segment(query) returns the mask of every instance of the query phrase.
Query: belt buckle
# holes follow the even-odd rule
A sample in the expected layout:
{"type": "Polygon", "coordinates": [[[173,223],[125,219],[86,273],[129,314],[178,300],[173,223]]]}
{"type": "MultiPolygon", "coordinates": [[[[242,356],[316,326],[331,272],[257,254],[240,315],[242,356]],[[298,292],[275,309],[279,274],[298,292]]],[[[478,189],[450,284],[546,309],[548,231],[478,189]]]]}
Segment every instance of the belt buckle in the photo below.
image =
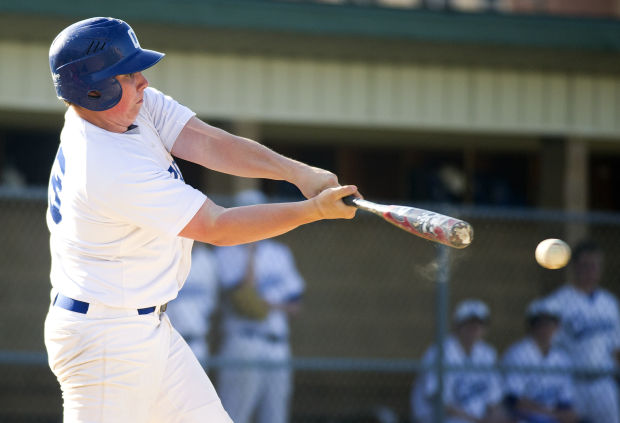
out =
{"type": "Polygon", "coordinates": [[[161,313],[165,312],[167,309],[167,304],[169,303],[164,303],[166,304],[161,305],[159,311],[161,313]]]}

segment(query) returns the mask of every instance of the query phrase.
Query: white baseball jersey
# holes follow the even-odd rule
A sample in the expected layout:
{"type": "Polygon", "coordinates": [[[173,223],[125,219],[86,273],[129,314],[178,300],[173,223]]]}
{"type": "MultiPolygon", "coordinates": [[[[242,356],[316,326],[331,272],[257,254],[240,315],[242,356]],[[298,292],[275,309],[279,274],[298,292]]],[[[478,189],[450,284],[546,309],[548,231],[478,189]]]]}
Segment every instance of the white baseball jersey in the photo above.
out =
{"type": "Polygon", "coordinates": [[[190,269],[191,240],[177,236],[205,201],[205,195],[185,183],[170,151],[179,133],[194,113],[153,88],[144,90],[144,102],[133,127],[125,133],[109,132],[82,119],[70,107],[66,114],[60,144],[50,178],[47,222],[51,234],[50,241],[52,258],[51,281],[53,287],[65,295],[78,300],[115,307],[142,308],[165,303],[175,298],[190,269]]]}
{"type": "MultiPolygon", "coordinates": [[[[574,395],[573,381],[570,374],[555,372],[533,372],[510,370],[505,374],[505,386],[506,394],[513,395],[518,398],[527,398],[550,409],[554,409],[560,406],[572,406],[574,395]]],[[[572,364],[568,356],[561,349],[553,348],[545,356],[531,337],[527,337],[509,347],[501,362],[507,366],[534,366],[542,368],[569,368],[572,364]]]]}
{"type": "Polygon", "coordinates": [[[561,312],[561,325],[556,337],[557,342],[569,355],[573,363],[578,367],[588,367],[598,369],[611,369],[615,366],[614,351],[620,347],[620,320],[617,302],[614,296],[604,289],[598,289],[590,296],[568,284],[555,291],[548,299],[561,312]]]}
{"type": "MultiPolygon", "coordinates": [[[[287,246],[271,240],[264,240],[256,243],[254,270],[255,274],[255,284],[258,292],[263,299],[272,304],[284,304],[297,300],[304,294],[304,281],[296,269],[293,256],[287,246]]],[[[231,310],[224,310],[223,330],[228,334],[252,331],[263,334],[284,337],[288,336],[288,324],[286,312],[280,309],[272,309],[264,320],[257,321],[245,318],[236,314],[231,310]]],[[[224,290],[230,289],[241,282],[245,274],[248,263],[248,246],[241,246],[219,247],[215,249],[220,277],[220,282],[224,290]]]]}
{"type": "MultiPolygon", "coordinates": [[[[500,376],[495,370],[450,370],[445,372],[444,383],[444,404],[454,406],[477,418],[482,418],[485,414],[488,407],[501,401],[503,394],[500,376]]],[[[446,365],[482,366],[491,366],[496,364],[497,353],[495,349],[483,341],[479,341],[474,345],[470,355],[466,354],[456,337],[450,335],[446,340],[444,346],[444,353],[446,365]]],[[[428,399],[437,393],[438,381],[435,373],[432,369],[423,375],[424,379],[418,384],[417,389],[421,389],[423,393],[422,397],[428,399]]],[[[431,403],[422,404],[421,399],[414,396],[414,411],[416,406],[420,409],[415,413],[427,417],[432,407],[431,403]]],[[[437,351],[436,347],[432,345],[427,351],[423,359],[423,364],[432,365],[436,361],[437,351]]]]}

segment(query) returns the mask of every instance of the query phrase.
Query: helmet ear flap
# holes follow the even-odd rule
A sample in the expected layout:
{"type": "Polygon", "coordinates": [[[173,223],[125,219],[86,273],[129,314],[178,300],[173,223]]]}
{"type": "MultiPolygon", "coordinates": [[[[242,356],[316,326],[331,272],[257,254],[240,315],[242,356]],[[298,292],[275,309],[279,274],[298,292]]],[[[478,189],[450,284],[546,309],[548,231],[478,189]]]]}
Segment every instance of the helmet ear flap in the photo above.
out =
{"type": "Polygon", "coordinates": [[[120,100],[122,96],[122,87],[115,77],[109,77],[97,82],[90,82],[88,78],[80,78],[78,70],[80,66],[80,61],[78,61],[59,68],[54,76],[54,81],[59,97],[84,108],[95,111],[103,111],[115,106],[120,100]]]}
{"type": "Polygon", "coordinates": [[[121,100],[122,94],[122,88],[120,83],[113,76],[89,85],[85,91],[86,95],[83,95],[84,105],[77,103],[81,106],[94,111],[101,111],[109,109],[115,106],[121,100]]]}

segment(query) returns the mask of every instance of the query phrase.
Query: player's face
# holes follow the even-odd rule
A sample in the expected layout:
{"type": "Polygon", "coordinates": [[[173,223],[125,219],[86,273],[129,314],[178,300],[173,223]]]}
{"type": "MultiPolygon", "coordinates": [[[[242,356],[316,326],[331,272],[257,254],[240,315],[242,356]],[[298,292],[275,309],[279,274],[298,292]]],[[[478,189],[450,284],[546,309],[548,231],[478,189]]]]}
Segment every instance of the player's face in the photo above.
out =
{"type": "Polygon", "coordinates": [[[533,330],[534,336],[546,342],[551,342],[552,339],[558,327],[558,321],[552,318],[545,316],[541,316],[535,326],[533,330]]]}
{"type": "Polygon", "coordinates": [[[486,332],[486,322],[476,318],[472,318],[460,324],[457,328],[457,335],[460,340],[462,344],[471,346],[472,345],[483,338],[486,332]]]}
{"type": "Polygon", "coordinates": [[[597,252],[586,252],[581,255],[575,265],[575,274],[576,282],[582,289],[589,290],[595,289],[598,285],[602,275],[603,265],[603,257],[601,253],[597,252]]]}
{"type": "Polygon", "coordinates": [[[122,90],[122,97],[118,104],[108,110],[108,117],[115,124],[122,127],[127,127],[134,123],[137,116],[143,103],[144,90],[148,87],[148,82],[141,72],[116,76],[117,81],[121,84],[122,90]]]}

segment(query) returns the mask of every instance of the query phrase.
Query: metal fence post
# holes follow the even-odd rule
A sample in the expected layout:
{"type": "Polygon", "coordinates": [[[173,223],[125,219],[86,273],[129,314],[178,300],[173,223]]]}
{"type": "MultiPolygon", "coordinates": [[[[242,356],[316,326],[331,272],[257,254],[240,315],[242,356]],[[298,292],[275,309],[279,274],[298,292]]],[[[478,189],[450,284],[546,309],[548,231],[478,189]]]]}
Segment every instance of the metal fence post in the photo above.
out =
{"type": "Polygon", "coordinates": [[[445,410],[443,402],[445,362],[444,357],[444,342],[447,335],[448,327],[448,303],[450,270],[449,257],[450,252],[448,247],[442,245],[438,247],[437,260],[436,307],[436,339],[437,357],[435,363],[435,369],[438,383],[437,388],[437,393],[434,403],[435,416],[434,423],[443,423],[445,415],[445,410]]]}

